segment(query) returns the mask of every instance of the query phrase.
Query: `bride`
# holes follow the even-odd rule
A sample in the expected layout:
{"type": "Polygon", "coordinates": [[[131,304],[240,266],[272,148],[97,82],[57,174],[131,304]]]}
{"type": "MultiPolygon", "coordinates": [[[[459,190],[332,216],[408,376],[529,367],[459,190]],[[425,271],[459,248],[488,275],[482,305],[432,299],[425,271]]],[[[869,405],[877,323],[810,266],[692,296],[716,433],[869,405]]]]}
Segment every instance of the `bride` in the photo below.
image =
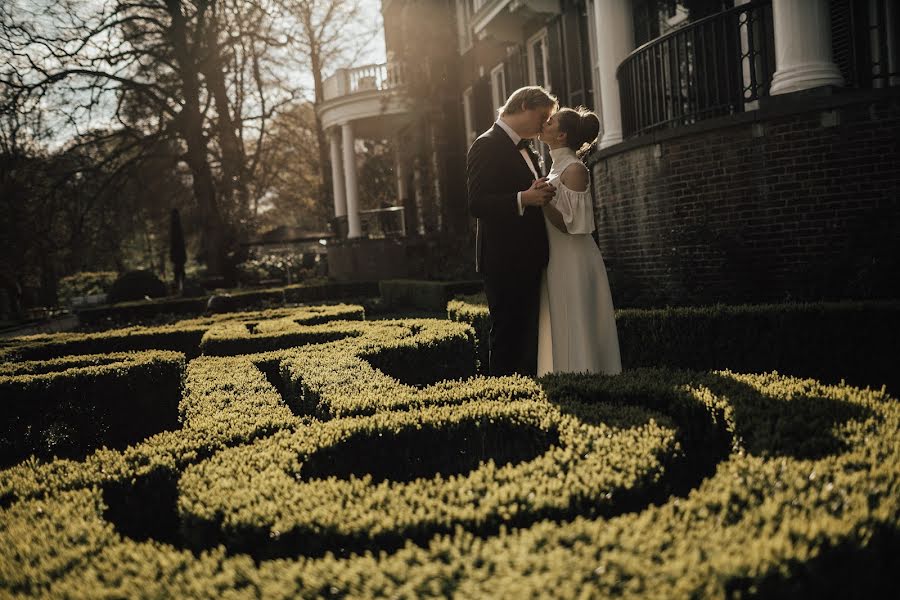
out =
{"type": "Polygon", "coordinates": [[[594,142],[598,136],[600,124],[597,115],[581,107],[577,109],[564,108],[554,113],[544,125],[539,138],[549,146],[552,159],[549,181],[557,190],[555,198],[543,208],[549,244],[549,263],[542,277],[540,307],[538,352],[538,376],[553,372],[586,372],[612,374],[621,372],[621,363],[614,311],[606,270],[601,254],[591,235],[594,229],[593,209],[587,168],[579,158],[594,142]]]}

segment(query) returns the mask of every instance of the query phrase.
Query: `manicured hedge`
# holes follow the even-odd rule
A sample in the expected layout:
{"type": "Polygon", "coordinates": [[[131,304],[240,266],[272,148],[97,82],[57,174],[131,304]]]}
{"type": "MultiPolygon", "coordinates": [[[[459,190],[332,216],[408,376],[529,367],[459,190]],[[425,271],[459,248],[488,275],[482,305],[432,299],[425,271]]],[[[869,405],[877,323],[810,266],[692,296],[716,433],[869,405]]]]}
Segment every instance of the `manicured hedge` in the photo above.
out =
{"type": "Polygon", "coordinates": [[[98,450],[81,462],[62,460],[46,463],[35,460],[28,460],[14,467],[0,472],[0,506],[27,499],[84,487],[112,485],[149,477],[158,472],[165,472],[171,477],[186,465],[201,460],[230,445],[244,444],[279,431],[308,423],[309,419],[295,416],[285,404],[281,396],[258,365],[281,360],[280,353],[269,353],[245,357],[201,357],[189,362],[184,379],[184,391],[178,409],[179,430],[158,433],[122,451],[98,450]]]}
{"type": "MultiPolygon", "coordinates": [[[[368,322],[359,336],[338,342],[299,349],[288,356],[280,365],[281,377],[289,391],[288,397],[301,411],[327,418],[339,415],[371,414],[380,410],[393,410],[421,404],[415,387],[475,375],[474,338],[472,329],[465,324],[436,320],[411,320],[368,322]]],[[[444,398],[448,400],[465,397],[452,390],[452,383],[429,389],[435,399],[444,398]]],[[[500,387],[505,388],[508,384],[500,382],[500,387]]]]}
{"type": "MultiPolygon", "coordinates": [[[[338,304],[338,305],[272,309],[263,311],[238,312],[186,320],[170,325],[151,327],[138,326],[93,333],[42,334],[17,338],[0,349],[0,361],[25,360],[43,360],[69,355],[161,349],[182,352],[189,358],[197,357],[203,349],[202,343],[207,332],[227,323],[245,323],[244,330],[249,334],[247,326],[254,327],[258,322],[273,319],[291,319],[302,325],[311,325],[346,319],[357,320],[364,317],[363,309],[359,306],[338,304]]],[[[260,351],[249,348],[249,352],[260,351]]]]}
{"type": "MultiPolygon", "coordinates": [[[[635,369],[614,377],[563,375],[541,378],[475,378],[457,383],[442,381],[474,370],[473,329],[450,321],[348,322],[359,334],[326,343],[234,357],[203,356],[188,363],[179,431],[159,433],[123,451],[99,450],[81,462],[29,460],[0,472],[0,596],[45,597],[551,597],[556,598],[891,597],[900,558],[900,403],[885,392],[766,374],[635,369]]],[[[256,321],[256,330],[281,329],[278,321],[256,321]]],[[[83,369],[92,359],[79,358],[69,363],[83,369]]],[[[33,364],[32,372],[54,367],[33,364]]]]}
{"type": "MultiPolygon", "coordinates": [[[[554,376],[542,381],[547,396],[513,404],[486,402],[323,423],[300,422],[268,439],[212,456],[208,461],[164,462],[154,454],[155,474],[172,468],[172,485],[142,486],[149,476],[133,477],[134,459],[111,478],[133,492],[124,504],[93,456],[79,485],[58,486],[51,466],[14,468],[21,488],[43,473],[45,483],[0,510],[0,585],[5,593],[32,596],[217,597],[239,595],[273,598],[306,597],[625,597],[629,598],[810,597],[891,597],[900,549],[900,405],[881,392],[768,375],[640,370],[614,377],[554,376]],[[677,425],[677,440],[687,460],[673,463],[694,470],[690,488],[653,504],[639,503],[604,517],[583,516],[604,503],[585,505],[582,516],[490,532],[471,522],[456,521],[456,528],[421,545],[407,544],[395,551],[303,557],[303,547],[293,555],[278,546],[299,523],[333,524],[297,541],[298,545],[354,531],[376,546],[389,540],[369,533],[415,527],[413,518],[441,519],[430,512],[390,511],[392,501],[427,505],[426,495],[388,495],[368,513],[360,508],[373,500],[364,490],[439,485],[462,494],[466,477],[428,477],[405,483],[375,483],[367,478],[348,479],[334,467],[331,478],[289,479],[310,448],[336,448],[336,442],[366,433],[411,432],[432,420],[462,423],[471,415],[500,415],[504,409],[537,423],[570,421],[578,429],[623,433],[643,425],[649,439],[660,439],[647,418],[660,411],[677,425]],[[192,553],[185,542],[122,520],[123,506],[145,507],[134,498],[155,489],[168,504],[176,504],[175,527],[186,518],[202,552],[192,553]],[[261,561],[203,541],[208,534],[231,545],[246,541],[236,523],[260,523],[274,535],[262,543],[261,561]],[[291,506],[313,501],[303,493],[352,500],[347,506],[323,505],[290,517],[291,506]],[[265,549],[287,557],[266,561],[265,549]],[[261,494],[241,485],[246,477],[261,494]]],[[[516,493],[531,484],[539,490],[523,502],[526,512],[541,501],[552,502],[553,473],[513,482],[510,495],[483,496],[487,502],[437,494],[442,501],[488,515],[492,506],[520,506],[516,493]]],[[[602,460],[609,469],[560,487],[561,493],[574,487],[596,494],[589,482],[605,473],[620,472],[622,482],[655,446],[631,443],[608,448],[608,453],[578,461],[602,460]]],[[[131,516],[134,521],[156,518],[149,511],[131,516]]],[[[494,472],[527,468],[527,460],[494,472]]],[[[674,483],[664,467],[660,487],[674,483]]],[[[373,457],[372,464],[391,464],[390,457],[373,457]]],[[[573,444],[587,444],[590,436],[580,435],[573,444]]],[[[243,358],[203,359],[207,361],[247,361],[243,358]]],[[[606,504],[618,506],[615,493],[606,504]]]]}
{"type": "Polygon", "coordinates": [[[262,320],[258,323],[230,320],[212,326],[203,336],[200,346],[202,353],[208,355],[235,355],[256,353],[310,344],[318,344],[336,340],[352,335],[358,335],[359,326],[344,321],[363,321],[364,313],[361,307],[339,305],[334,307],[318,307],[306,309],[301,313],[297,312],[293,315],[275,319],[262,320]],[[336,318],[343,320],[331,324],[336,318]]]}
{"type": "MultiPolygon", "coordinates": [[[[235,310],[288,303],[303,303],[332,301],[379,296],[378,282],[332,282],[325,284],[297,284],[284,287],[230,291],[230,309],[235,310]]],[[[189,314],[200,315],[205,314],[210,295],[191,298],[167,298],[126,302],[105,306],[80,309],[77,312],[80,322],[85,325],[101,325],[108,322],[121,323],[150,319],[166,314],[189,314]]]]}
{"type": "Polygon", "coordinates": [[[227,451],[186,471],[179,483],[179,509],[190,544],[199,549],[223,543],[232,551],[249,553],[259,558],[398,548],[408,539],[424,543],[436,533],[462,528],[483,534],[496,533],[501,526],[527,525],[545,518],[608,515],[641,506],[659,485],[678,448],[670,420],[636,408],[627,409],[598,404],[569,407],[569,413],[534,400],[514,402],[480,401],[402,413],[380,413],[372,417],[339,419],[227,451]]]}
{"type": "Polygon", "coordinates": [[[80,356],[37,362],[30,361],[0,364],[0,394],[2,405],[0,421],[0,466],[14,465],[32,454],[45,459],[56,456],[81,457],[101,446],[121,449],[153,433],[178,427],[178,412],[185,366],[184,356],[180,353],[161,351],[80,356]]]}
{"type": "Polygon", "coordinates": [[[459,294],[470,294],[483,290],[483,284],[482,280],[454,281],[447,282],[397,279],[399,280],[383,280],[378,283],[383,304],[391,309],[401,309],[408,308],[440,312],[445,310],[448,300],[459,294]]]}
{"type": "MultiPolygon", "coordinates": [[[[877,387],[885,385],[893,391],[900,391],[900,370],[896,367],[900,352],[900,302],[843,302],[839,303],[690,307],[659,309],[626,309],[615,312],[623,368],[656,367],[699,369],[730,369],[746,372],[774,371],[836,383],[844,380],[855,385],[877,387]]],[[[476,330],[481,371],[486,372],[490,318],[483,296],[472,296],[448,302],[448,317],[452,320],[469,323],[476,330]]]]}

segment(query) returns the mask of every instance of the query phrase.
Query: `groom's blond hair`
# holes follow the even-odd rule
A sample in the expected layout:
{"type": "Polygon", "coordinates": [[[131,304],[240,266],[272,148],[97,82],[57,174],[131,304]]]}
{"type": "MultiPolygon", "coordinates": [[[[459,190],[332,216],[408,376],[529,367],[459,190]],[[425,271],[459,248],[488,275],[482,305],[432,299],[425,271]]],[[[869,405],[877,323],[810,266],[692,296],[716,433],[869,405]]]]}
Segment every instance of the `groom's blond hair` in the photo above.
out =
{"type": "Polygon", "coordinates": [[[558,101],[555,96],[540,86],[527,86],[518,89],[511,94],[504,105],[499,110],[499,116],[511,115],[535,108],[550,107],[555,111],[558,107],[558,101]]]}

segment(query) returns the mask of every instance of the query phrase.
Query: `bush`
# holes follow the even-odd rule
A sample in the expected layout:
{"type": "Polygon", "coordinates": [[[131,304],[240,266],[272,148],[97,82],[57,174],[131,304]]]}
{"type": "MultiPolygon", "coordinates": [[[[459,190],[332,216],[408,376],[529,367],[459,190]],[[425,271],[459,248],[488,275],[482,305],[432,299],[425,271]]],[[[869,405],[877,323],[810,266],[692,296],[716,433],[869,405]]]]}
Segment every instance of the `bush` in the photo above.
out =
{"type": "Polygon", "coordinates": [[[177,409],[181,396],[182,380],[185,366],[183,354],[174,352],[151,351],[135,354],[110,354],[69,357],[46,361],[0,365],[0,385],[4,406],[1,420],[0,466],[15,464],[31,454],[45,459],[57,456],[80,458],[102,445],[120,449],[153,433],[178,427],[177,409]]]}
{"type": "Polygon", "coordinates": [[[116,279],[109,291],[108,302],[112,304],[121,302],[146,299],[146,297],[155,298],[166,296],[167,292],[165,284],[152,272],[144,270],[129,271],[116,279]]]}
{"type": "Polygon", "coordinates": [[[71,304],[74,297],[104,294],[108,294],[119,274],[113,271],[102,271],[100,272],[80,272],[61,278],[58,285],[59,300],[65,304],[71,304]]]}
{"type": "MultiPolygon", "coordinates": [[[[35,360],[45,360],[73,354],[99,354],[109,352],[140,351],[152,349],[180,351],[190,359],[207,350],[203,343],[205,335],[230,320],[238,324],[237,328],[228,331],[242,331],[242,334],[234,335],[213,332],[209,338],[215,341],[207,341],[208,351],[223,354],[260,351],[259,345],[273,342],[249,336],[248,323],[253,326],[261,320],[289,318],[299,323],[320,324],[338,320],[363,318],[362,308],[354,305],[334,305],[275,309],[224,314],[179,321],[173,324],[150,327],[137,326],[94,333],[75,333],[43,334],[12,339],[5,345],[0,347],[0,361],[35,360]],[[222,343],[242,350],[231,352],[221,350],[222,343]],[[213,350],[218,342],[220,350],[213,350]]],[[[283,348],[290,344],[276,342],[275,347],[283,348]]]]}
{"type": "Polygon", "coordinates": [[[253,286],[268,282],[277,281],[281,283],[292,283],[302,281],[314,277],[315,254],[287,253],[289,254],[265,254],[240,263],[236,266],[238,280],[241,284],[253,286]]]}
{"type": "MultiPolygon", "coordinates": [[[[896,367],[896,357],[900,352],[900,302],[860,302],[696,307],[685,307],[662,309],[627,309],[615,311],[623,368],[654,367],[687,368],[696,370],[725,368],[747,372],[774,371],[836,383],[845,380],[856,385],[880,388],[883,384],[895,392],[900,389],[900,372],[896,367]]],[[[476,331],[481,372],[486,372],[488,354],[487,343],[490,327],[490,315],[483,296],[473,296],[448,302],[448,318],[470,324],[476,331]]]]}
{"type": "Polygon", "coordinates": [[[440,281],[400,280],[381,280],[379,284],[379,289],[383,303],[387,308],[394,309],[409,308],[439,312],[445,310],[448,300],[457,294],[470,293],[483,289],[483,284],[481,280],[445,282],[440,281]]]}
{"type": "MultiPolygon", "coordinates": [[[[635,368],[616,376],[555,375],[536,380],[517,376],[420,383],[459,375],[465,359],[473,369],[470,326],[447,321],[409,320],[343,323],[358,333],[336,341],[236,357],[201,357],[189,362],[179,414],[182,430],[158,433],[123,450],[98,450],[80,462],[29,460],[0,472],[0,595],[23,597],[115,596],[120,597],[551,597],[710,598],[735,597],[891,597],[900,563],[900,403],[885,392],[766,374],[635,368]],[[388,371],[372,366],[382,359],[388,371]]],[[[240,322],[251,337],[290,329],[282,310],[194,320],[193,327],[240,322]]],[[[110,357],[65,358],[67,367],[104,369],[110,357]]],[[[18,376],[43,377],[63,363],[33,363],[18,376]]]]}

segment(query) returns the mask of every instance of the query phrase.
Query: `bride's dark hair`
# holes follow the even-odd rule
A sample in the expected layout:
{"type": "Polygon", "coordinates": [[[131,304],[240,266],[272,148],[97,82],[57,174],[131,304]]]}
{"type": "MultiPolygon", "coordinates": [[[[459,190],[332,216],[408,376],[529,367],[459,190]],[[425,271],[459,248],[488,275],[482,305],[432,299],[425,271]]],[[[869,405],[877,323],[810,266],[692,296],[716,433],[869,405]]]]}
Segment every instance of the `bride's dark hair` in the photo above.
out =
{"type": "Polygon", "coordinates": [[[567,146],[576,151],[579,157],[587,153],[596,141],[600,130],[600,123],[598,115],[582,106],[575,109],[569,108],[562,108],[556,113],[559,130],[567,135],[567,146]]]}

